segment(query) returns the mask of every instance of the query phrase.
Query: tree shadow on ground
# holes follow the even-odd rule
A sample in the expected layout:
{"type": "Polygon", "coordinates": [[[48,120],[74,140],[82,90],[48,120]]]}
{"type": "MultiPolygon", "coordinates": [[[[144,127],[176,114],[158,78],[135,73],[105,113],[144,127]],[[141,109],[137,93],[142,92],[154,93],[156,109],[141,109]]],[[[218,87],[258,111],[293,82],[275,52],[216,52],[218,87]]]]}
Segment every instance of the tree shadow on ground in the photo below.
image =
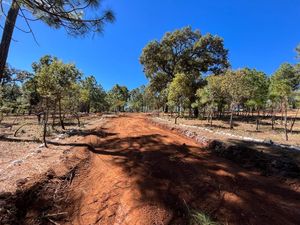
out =
{"type": "Polygon", "coordinates": [[[146,203],[162,205],[172,212],[172,218],[169,224],[188,224],[189,209],[195,209],[203,211],[225,224],[297,224],[300,220],[300,193],[287,186],[283,185],[278,179],[259,176],[253,169],[246,170],[228,160],[216,156],[212,153],[198,147],[175,143],[165,143],[165,136],[156,134],[154,135],[142,135],[135,137],[112,137],[92,145],[91,151],[97,154],[113,156],[113,163],[123,168],[127,175],[134,178],[141,194],[141,201],[146,203]]]}
{"type": "Polygon", "coordinates": [[[11,137],[3,136],[0,135],[0,141],[9,142],[26,142],[39,143],[43,143],[40,140],[36,139],[31,139],[15,138],[11,137]]]}

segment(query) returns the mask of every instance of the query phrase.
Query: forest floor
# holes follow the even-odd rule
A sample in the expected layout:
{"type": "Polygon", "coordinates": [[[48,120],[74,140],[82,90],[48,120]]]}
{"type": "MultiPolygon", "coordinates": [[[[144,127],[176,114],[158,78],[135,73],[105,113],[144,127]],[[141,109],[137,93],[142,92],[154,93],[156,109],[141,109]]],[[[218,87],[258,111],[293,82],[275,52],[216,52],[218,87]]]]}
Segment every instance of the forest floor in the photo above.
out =
{"type": "MultiPolygon", "coordinates": [[[[82,164],[77,164],[76,170],[72,176],[64,176],[63,189],[55,188],[47,183],[46,188],[40,188],[43,192],[38,196],[39,200],[32,200],[30,205],[23,205],[27,209],[17,215],[25,220],[25,224],[99,224],[103,225],[160,224],[185,225],[190,223],[195,213],[209,215],[211,219],[217,221],[221,224],[273,224],[300,224],[300,182],[298,178],[291,178],[287,176],[263,175],[254,167],[243,168],[237,163],[219,156],[213,151],[208,150],[209,145],[202,145],[194,140],[183,135],[177,130],[172,130],[153,123],[149,118],[142,114],[127,114],[91,122],[89,129],[80,133],[76,143],[69,143],[67,138],[62,146],[75,146],[70,151],[78,154],[77,158],[88,159],[82,164]],[[45,206],[46,201],[53,201],[52,197],[39,199],[51,189],[55,196],[60,196],[61,201],[57,200],[57,205],[45,206]]],[[[49,180],[54,178],[48,175],[49,180]]]]}
{"type": "Polygon", "coordinates": [[[51,143],[47,149],[42,143],[42,125],[39,125],[35,116],[26,116],[12,117],[14,116],[5,117],[5,120],[1,122],[0,127],[0,192],[11,192],[17,189],[18,185],[34,179],[37,176],[46,172],[51,168],[61,168],[54,166],[65,160],[73,154],[70,150],[70,146],[66,145],[61,145],[64,143],[77,142],[81,136],[80,131],[83,130],[87,130],[91,124],[98,123],[101,118],[96,116],[82,117],[81,125],[80,129],[72,120],[67,119],[65,125],[66,130],[62,130],[58,124],[54,129],[50,127],[51,131],[49,135],[47,135],[47,140],[56,143],[51,145],[51,143]],[[14,136],[14,132],[20,127],[21,127],[16,136],[14,136]]]}
{"type": "MultiPolygon", "coordinates": [[[[177,123],[183,125],[193,126],[207,129],[222,134],[217,137],[220,139],[227,139],[231,137],[224,135],[224,133],[228,133],[235,136],[239,136],[248,137],[254,139],[267,140],[271,140],[274,142],[282,144],[297,146],[300,148],[300,114],[299,112],[295,121],[292,132],[288,134],[289,138],[288,142],[285,140],[284,123],[280,113],[275,114],[276,119],[274,124],[274,128],[272,131],[271,125],[271,121],[270,117],[260,119],[259,126],[259,131],[256,130],[256,114],[252,115],[247,117],[239,116],[239,118],[234,118],[234,129],[229,129],[229,115],[222,120],[220,119],[214,119],[211,126],[209,122],[205,119],[183,118],[181,117],[177,119],[177,123]]],[[[295,110],[290,110],[288,113],[288,130],[291,126],[291,121],[296,117],[297,111],[295,110]]],[[[170,114],[163,114],[161,112],[159,117],[174,123],[175,117],[174,113],[172,118],[170,114]]]]}

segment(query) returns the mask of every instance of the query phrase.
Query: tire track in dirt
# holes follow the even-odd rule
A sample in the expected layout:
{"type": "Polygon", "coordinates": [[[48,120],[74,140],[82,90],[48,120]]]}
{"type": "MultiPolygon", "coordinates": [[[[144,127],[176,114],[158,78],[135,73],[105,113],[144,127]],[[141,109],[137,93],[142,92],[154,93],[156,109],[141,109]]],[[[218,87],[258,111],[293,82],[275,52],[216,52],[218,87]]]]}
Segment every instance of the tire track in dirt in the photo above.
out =
{"type": "Polygon", "coordinates": [[[134,114],[112,119],[100,129],[102,134],[86,136],[85,141],[93,146],[89,170],[82,171],[80,176],[75,179],[71,187],[77,202],[72,219],[71,224],[131,225],[136,224],[188,224],[188,212],[187,207],[203,211],[224,224],[300,224],[300,195],[299,190],[293,189],[274,178],[267,178],[245,170],[228,161],[214,156],[202,150],[195,142],[170,131],[157,127],[150,123],[141,115],[134,114]]]}

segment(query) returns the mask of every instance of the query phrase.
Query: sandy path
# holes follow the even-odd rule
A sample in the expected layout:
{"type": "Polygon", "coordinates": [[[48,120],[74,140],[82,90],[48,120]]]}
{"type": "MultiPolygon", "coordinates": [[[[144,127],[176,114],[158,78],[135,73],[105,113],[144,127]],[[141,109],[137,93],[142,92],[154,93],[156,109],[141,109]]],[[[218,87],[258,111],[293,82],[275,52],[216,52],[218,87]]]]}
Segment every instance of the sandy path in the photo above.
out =
{"type": "Polygon", "coordinates": [[[188,224],[188,208],[204,211],[224,224],[286,224],[300,224],[300,192],[284,184],[274,178],[267,178],[245,170],[228,161],[211,155],[203,150],[193,141],[172,132],[156,127],[149,123],[142,115],[132,115],[110,119],[98,134],[88,136],[84,139],[91,144],[91,163],[89,169],[82,172],[80,176],[74,180],[72,187],[78,204],[75,206],[72,224],[130,225],[151,224],[188,224]]]}

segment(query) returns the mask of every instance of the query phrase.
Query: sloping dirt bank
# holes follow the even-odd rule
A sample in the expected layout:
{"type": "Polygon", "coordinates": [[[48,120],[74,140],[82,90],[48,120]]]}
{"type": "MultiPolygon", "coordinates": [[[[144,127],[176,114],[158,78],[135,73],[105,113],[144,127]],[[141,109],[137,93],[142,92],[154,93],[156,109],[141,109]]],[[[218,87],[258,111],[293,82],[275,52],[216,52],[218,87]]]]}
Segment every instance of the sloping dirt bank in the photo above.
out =
{"type": "Polygon", "coordinates": [[[279,176],[283,178],[294,179],[300,179],[300,151],[290,148],[283,147],[269,143],[258,142],[251,140],[247,140],[224,137],[217,136],[208,131],[201,129],[199,130],[192,127],[174,123],[157,117],[149,117],[149,122],[164,129],[171,130],[181,135],[194,140],[201,145],[205,146],[205,149],[221,157],[228,159],[246,169],[249,170],[259,171],[262,175],[269,176],[279,176]]]}
{"type": "Polygon", "coordinates": [[[285,224],[300,224],[300,199],[299,182],[295,180],[291,186],[275,177],[265,177],[254,171],[247,170],[228,160],[218,157],[210,152],[204,150],[195,141],[180,135],[175,132],[158,127],[150,123],[141,115],[133,114],[116,118],[112,118],[96,132],[85,137],[85,141],[89,144],[90,156],[89,168],[82,169],[79,176],[75,177],[70,187],[71,191],[69,197],[73,203],[63,210],[71,213],[69,219],[65,224],[133,225],[164,224],[180,225],[189,224],[190,211],[195,210],[211,216],[215,220],[223,224],[234,224],[253,225],[270,224],[274,225],[285,224]]]}
{"type": "Polygon", "coordinates": [[[68,199],[69,190],[68,188],[80,168],[87,166],[89,157],[89,153],[87,149],[83,147],[78,147],[71,150],[76,151],[67,161],[57,164],[55,169],[50,168],[45,174],[41,174],[33,179],[29,181],[22,179],[18,181],[18,189],[14,192],[0,192],[0,224],[6,225],[13,224],[11,225],[24,224],[53,224],[52,220],[63,220],[68,217],[68,212],[62,211],[69,204],[73,204],[72,199],[68,199]]]}
{"type": "Polygon", "coordinates": [[[69,205],[75,205],[71,196],[72,190],[69,188],[72,183],[74,177],[81,171],[88,167],[90,155],[89,147],[86,143],[85,137],[94,133],[94,124],[98,125],[105,123],[105,119],[101,117],[92,117],[90,123],[86,123],[86,126],[80,128],[67,130],[56,138],[48,141],[48,148],[43,147],[36,150],[29,147],[26,143],[30,142],[23,142],[23,139],[17,139],[7,138],[4,144],[11,147],[11,151],[17,152],[19,160],[9,160],[11,155],[5,157],[6,164],[2,165],[0,173],[0,224],[10,224],[14,225],[21,224],[55,224],[57,220],[64,222],[69,220],[71,210],[67,211],[64,209],[69,209],[69,205]],[[22,149],[14,149],[16,142],[24,145],[22,149]]]}

